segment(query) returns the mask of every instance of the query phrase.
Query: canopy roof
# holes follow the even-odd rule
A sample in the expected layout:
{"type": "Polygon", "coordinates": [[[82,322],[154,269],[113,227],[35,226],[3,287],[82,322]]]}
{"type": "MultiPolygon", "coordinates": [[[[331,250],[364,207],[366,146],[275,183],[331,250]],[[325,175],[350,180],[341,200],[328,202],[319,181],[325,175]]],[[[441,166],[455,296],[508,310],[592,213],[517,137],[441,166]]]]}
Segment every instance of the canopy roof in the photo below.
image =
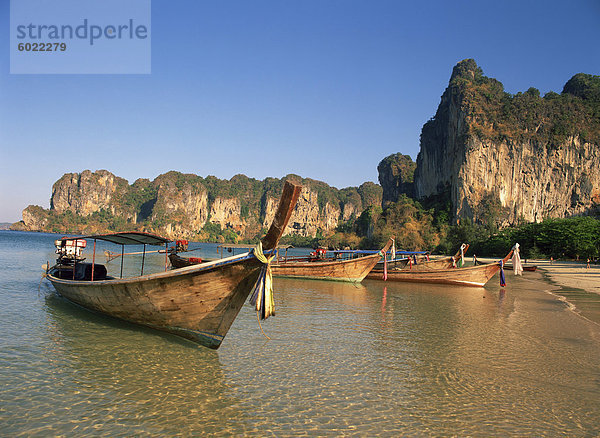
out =
{"type": "Polygon", "coordinates": [[[101,240],[123,245],[139,245],[144,244],[160,246],[172,241],[170,240],[153,234],[141,232],[119,232],[119,233],[88,235],[76,237],[64,237],[58,240],[67,241],[71,241],[87,239],[101,240]]]}
{"type": "MultiPolygon", "coordinates": [[[[330,252],[340,253],[357,254],[373,254],[379,252],[378,250],[327,250],[330,252]]],[[[230,249],[247,249],[254,248],[256,245],[240,244],[222,244],[217,247],[219,248],[230,249]]],[[[397,250],[395,255],[414,255],[429,254],[429,251],[409,251],[397,250]]],[[[280,249],[284,249],[293,248],[293,245],[280,245],[276,248],[280,249]]],[[[387,251],[390,252],[390,250],[387,251]]]]}
{"type": "MultiPolygon", "coordinates": [[[[257,245],[241,244],[222,244],[217,247],[219,248],[229,249],[227,248],[235,249],[249,249],[257,247],[255,246],[257,245]]],[[[293,248],[293,246],[291,245],[278,245],[277,248],[280,249],[284,249],[293,248]]]]}
{"type": "MultiPolygon", "coordinates": [[[[378,250],[329,250],[327,251],[338,253],[343,253],[364,254],[371,254],[379,252],[378,250]]],[[[429,251],[412,251],[396,250],[395,253],[397,255],[414,255],[429,254],[429,251]]],[[[386,252],[391,253],[391,249],[386,252]]]]}

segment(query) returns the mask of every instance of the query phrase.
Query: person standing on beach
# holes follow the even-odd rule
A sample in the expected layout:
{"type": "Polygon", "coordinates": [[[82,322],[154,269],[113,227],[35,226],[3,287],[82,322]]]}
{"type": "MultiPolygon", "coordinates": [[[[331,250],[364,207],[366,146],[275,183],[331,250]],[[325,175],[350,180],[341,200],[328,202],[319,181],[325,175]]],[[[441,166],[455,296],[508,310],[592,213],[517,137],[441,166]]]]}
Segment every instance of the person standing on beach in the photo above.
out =
{"type": "Polygon", "coordinates": [[[587,258],[587,264],[586,269],[589,269],[590,267],[590,258],[587,258]]]}
{"type": "Polygon", "coordinates": [[[551,255],[550,260],[550,264],[553,264],[554,259],[553,258],[551,255]]]}

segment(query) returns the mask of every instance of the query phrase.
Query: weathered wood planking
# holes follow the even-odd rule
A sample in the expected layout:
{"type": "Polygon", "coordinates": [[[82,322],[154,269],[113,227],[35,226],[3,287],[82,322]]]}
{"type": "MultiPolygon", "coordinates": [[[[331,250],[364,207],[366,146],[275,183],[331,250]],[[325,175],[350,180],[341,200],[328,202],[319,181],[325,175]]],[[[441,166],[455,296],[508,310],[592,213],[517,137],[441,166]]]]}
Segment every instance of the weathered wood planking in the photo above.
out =
{"type": "Polygon", "coordinates": [[[241,308],[258,276],[260,264],[252,255],[244,259],[237,256],[231,260],[223,259],[224,264],[210,269],[203,269],[203,265],[198,265],[188,268],[127,279],[96,281],[80,281],[64,280],[49,276],[50,280],[60,295],[75,303],[92,310],[115,317],[175,334],[212,348],[219,346],[241,308]]]}
{"type": "Polygon", "coordinates": [[[381,256],[377,254],[347,260],[325,261],[303,262],[276,263],[272,264],[272,273],[274,277],[303,278],[323,280],[354,282],[361,282],[378,261],[381,256]]]}
{"type": "MultiPolygon", "coordinates": [[[[298,278],[335,281],[354,282],[356,283],[361,282],[381,258],[381,253],[378,253],[370,255],[346,260],[286,261],[275,261],[271,263],[272,275],[276,277],[298,278]]],[[[185,266],[190,266],[193,262],[186,258],[174,255],[170,259],[173,267],[177,268],[185,266]]],[[[387,251],[391,245],[391,239],[381,251],[387,251]]]]}
{"type": "MultiPolygon", "coordinates": [[[[61,279],[49,273],[47,277],[61,295],[71,301],[91,310],[177,335],[214,349],[219,347],[249,294],[258,276],[262,265],[250,252],[240,255],[169,271],[131,278],[96,281],[81,281],[61,279]]],[[[301,191],[301,186],[286,182],[273,223],[263,242],[264,250],[275,249],[301,191]]]]}
{"type": "MultiPolygon", "coordinates": [[[[428,269],[417,270],[407,268],[400,270],[390,270],[387,274],[387,281],[417,282],[426,283],[458,285],[478,287],[483,287],[500,269],[500,263],[492,263],[474,266],[458,268],[428,269]]],[[[372,273],[366,278],[373,279],[382,280],[383,273],[378,272],[372,273]]],[[[512,254],[512,250],[502,261],[506,262],[512,254]]]]}

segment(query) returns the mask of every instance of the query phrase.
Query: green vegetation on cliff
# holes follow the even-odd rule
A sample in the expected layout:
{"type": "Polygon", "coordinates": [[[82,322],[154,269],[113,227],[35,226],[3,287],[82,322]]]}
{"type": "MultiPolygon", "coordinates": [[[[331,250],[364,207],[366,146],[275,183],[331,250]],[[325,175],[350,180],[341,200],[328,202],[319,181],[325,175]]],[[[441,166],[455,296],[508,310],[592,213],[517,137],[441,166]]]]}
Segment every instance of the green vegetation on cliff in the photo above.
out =
{"type": "MultiPolygon", "coordinates": [[[[522,244],[524,256],[544,255],[558,257],[598,257],[598,220],[588,216],[504,228],[511,212],[501,205],[499,194],[492,192],[477,196],[477,203],[469,206],[468,212],[478,223],[452,217],[456,206],[451,205],[451,182],[443,180],[426,193],[438,192],[424,199],[414,200],[419,181],[417,165],[410,156],[397,153],[384,158],[378,165],[380,186],[371,182],[339,190],[323,182],[294,175],[260,181],[240,174],[228,180],[170,171],[153,180],[139,179],[131,185],[107,171],[66,174],[53,186],[53,200],[50,211],[32,205],[24,211],[22,228],[69,233],[119,231],[138,229],[208,241],[232,242],[254,240],[264,232],[263,223],[271,204],[268,199],[278,198],[285,178],[311,189],[304,202],[314,204],[305,210],[305,223],[297,224],[298,235],[286,236],[282,242],[300,246],[313,246],[379,248],[391,236],[395,236],[398,248],[453,253],[464,242],[469,242],[477,255],[503,255],[516,242],[522,244]],[[338,223],[335,233],[331,231],[331,222],[338,223]],[[312,227],[308,237],[305,231],[309,222],[312,227]],[[220,205],[220,211],[211,208],[220,205]]],[[[431,147],[429,161],[447,164],[448,154],[440,145],[461,143],[470,149],[469,139],[481,139],[486,147],[492,144],[530,144],[551,151],[570,143],[572,139],[600,145],[600,77],[581,73],[574,75],[565,85],[561,93],[549,92],[543,96],[533,87],[513,95],[504,91],[502,82],[485,76],[473,59],[467,59],[456,64],[435,116],[423,126],[421,141],[431,147]]],[[[570,199],[571,203],[577,203],[582,193],[600,206],[597,185],[584,173],[570,199]]]]}
{"type": "Polygon", "coordinates": [[[382,202],[385,207],[389,202],[394,202],[403,194],[414,198],[414,175],[416,168],[416,164],[409,155],[405,155],[400,153],[397,153],[384,158],[378,165],[379,181],[383,190],[382,202]]]}
{"type": "Polygon", "coordinates": [[[354,231],[363,238],[358,246],[371,249],[381,247],[389,237],[396,236],[397,248],[409,250],[428,250],[442,254],[454,254],[462,243],[470,243],[469,255],[503,257],[515,243],[520,243],[522,256],[528,258],[548,258],[552,256],[556,259],[600,258],[600,217],[586,216],[561,219],[547,219],[539,223],[528,223],[500,229],[499,224],[504,214],[497,199],[491,197],[481,204],[482,213],[488,219],[486,223],[474,224],[468,220],[452,225],[449,220],[449,196],[445,201],[443,196],[426,200],[422,204],[403,195],[396,203],[392,203],[384,210],[373,208],[367,209],[356,222],[354,231]]]}
{"type": "MultiPolygon", "coordinates": [[[[478,255],[504,255],[516,241],[522,245],[524,255],[537,254],[571,257],[586,255],[592,257],[598,252],[598,239],[589,232],[594,229],[596,219],[577,217],[560,221],[526,224],[505,228],[513,219],[515,212],[502,204],[498,191],[469,187],[479,192],[476,203],[468,205],[468,214],[475,218],[477,223],[455,217],[456,206],[452,204],[454,168],[446,164],[455,157],[445,155],[456,153],[451,147],[459,143],[470,147],[469,138],[477,138],[487,145],[512,144],[516,148],[525,143],[550,151],[560,148],[574,148],[574,157],[582,153],[583,146],[578,149],[577,142],[600,145],[600,76],[578,73],[566,83],[561,94],[550,92],[541,98],[539,91],[533,87],[524,92],[513,95],[505,91],[501,82],[485,76],[474,60],[468,59],[457,64],[434,118],[424,125],[421,138],[421,146],[425,142],[428,147],[427,163],[420,164],[436,168],[427,175],[433,179],[437,170],[449,179],[433,185],[435,194],[417,201],[412,198],[416,163],[408,156],[398,153],[384,158],[378,166],[379,178],[383,191],[383,208],[366,208],[357,219],[338,227],[338,234],[354,233],[361,237],[360,247],[378,248],[391,236],[395,236],[399,248],[431,250],[442,253],[454,253],[462,242],[469,242],[478,255]],[[557,232],[558,228],[565,231],[555,243],[547,239],[549,228],[557,232]]],[[[597,187],[585,173],[579,180],[569,200],[571,204],[579,202],[580,193],[585,193],[585,199],[592,198],[591,208],[586,212],[591,214],[598,205],[597,187]]],[[[574,160],[569,166],[578,165],[574,160]]]]}
{"type": "MultiPolygon", "coordinates": [[[[14,227],[21,229],[73,233],[88,233],[135,230],[141,230],[174,236],[206,241],[229,242],[256,240],[264,231],[264,220],[274,207],[270,199],[278,199],[285,180],[291,180],[301,184],[312,194],[303,199],[304,203],[315,203],[305,207],[302,214],[303,220],[311,224],[312,235],[316,227],[317,233],[310,238],[322,238],[333,222],[353,221],[366,206],[381,204],[381,187],[371,183],[339,190],[323,182],[291,175],[281,179],[269,178],[261,181],[239,174],[228,180],[221,180],[213,176],[202,177],[173,171],[158,176],[154,181],[139,178],[131,186],[126,181],[105,170],[93,172],[87,170],[79,174],[66,174],[54,184],[50,211],[34,205],[29,207],[23,213],[23,222],[14,227]]],[[[307,223],[301,223],[298,230],[305,233],[307,223]]]]}
{"type": "Polygon", "coordinates": [[[468,242],[472,245],[468,253],[483,256],[495,256],[500,257],[506,254],[515,243],[519,243],[521,248],[521,255],[526,258],[546,258],[550,257],[568,259],[588,258],[597,259],[600,255],[600,219],[589,216],[558,219],[547,219],[539,223],[528,223],[503,229],[495,233],[491,233],[483,227],[468,222],[452,227],[449,245],[454,248],[462,242],[468,242]]]}
{"type": "MultiPolygon", "coordinates": [[[[468,114],[468,134],[473,134],[483,140],[487,139],[495,141],[529,141],[548,148],[555,148],[572,137],[578,137],[583,142],[600,143],[600,76],[579,73],[572,77],[565,85],[561,94],[550,92],[541,98],[539,90],[532,87],[525,91],[513,95],[504,91],[503,84],[495,79],[484,76],[482,71],[472,59],[467,59],[456,65],[446,92],[449,98],[461,100],[464,111],[468,114]]],[[[442,115],[436,113],[436,118],[442,115]]]]}

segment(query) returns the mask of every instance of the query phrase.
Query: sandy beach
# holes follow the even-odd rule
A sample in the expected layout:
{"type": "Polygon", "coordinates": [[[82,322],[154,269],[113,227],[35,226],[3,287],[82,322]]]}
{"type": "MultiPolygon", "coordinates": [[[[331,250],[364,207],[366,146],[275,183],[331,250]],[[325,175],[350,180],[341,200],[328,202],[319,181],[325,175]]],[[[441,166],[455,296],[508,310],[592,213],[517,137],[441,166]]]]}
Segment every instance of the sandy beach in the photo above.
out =
{"type": "MultiPolygon", "coordinates": [[[[522,258],[523,265],[528,266],[537,266],[539,271],[554,283],[560,286],[568,288],[579,289],[595,293],[600,295],[600,265],[596,264],[590,263],[590,268],[586,268],[586,262],[566,261],[554,261],[551,264],[549,260],[543,260],[527,259],[526,263],[522,258]]],[[[497,258],[478,258],[478,261],[485,263],[498,262],[497,258]]],[[[513,276],[513,271],[505,271],[508,278],[513,276]]],[[[469,264],[473,258],[468,256],[465,258],[469,264]]]]}
{"type": "MultiPolygon", "coordinates": [[[[522,260],[525,266],[537,266],[536,274],[540,273],[545,280],[558,287],[553,287],[545,289],[540,289],[557,296],[563,301],[567,303],[569,308],[589,321],[600,325],[600,265],[590,263],[590,268],[586,268],[586,262],[564,261],[553,261],[545,260],[527,259],[526,263],[522,260]]],[[[505,274],[509,288],[514,274],[513,270],[507,270],[505,274]]],[[[478,260],[487,263],[497,262],[499,259],[487,258],[478,258],[478,260]]],[[[529,272],[525,271],[523,277],[535,278],[536,276],[529,272]]],[[[468,257],[467,262],[471,263],[468,257]]]]}
{"type": "Polygon", "coordinates": [[[600,265],[590,264],[590,268],[586,268],[586,262],[577,262],[555,261],[551,263],[547,260],[528,260],[528,265],[537,265],[539,270],[543,271],[550,280],[563,287],[581,289],[600,294],[600,265]]]}

